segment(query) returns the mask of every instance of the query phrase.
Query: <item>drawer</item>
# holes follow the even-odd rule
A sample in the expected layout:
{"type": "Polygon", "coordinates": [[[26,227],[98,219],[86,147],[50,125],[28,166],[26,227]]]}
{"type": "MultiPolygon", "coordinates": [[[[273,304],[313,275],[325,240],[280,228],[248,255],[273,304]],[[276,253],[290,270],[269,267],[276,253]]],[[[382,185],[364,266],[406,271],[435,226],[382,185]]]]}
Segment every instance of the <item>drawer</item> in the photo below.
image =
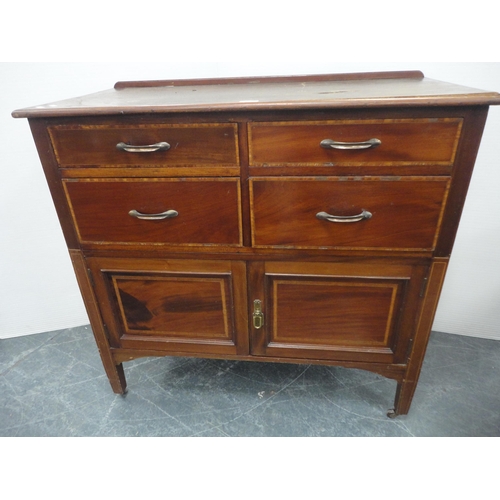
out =
{"type": "Polygon", "coordinates": [[[286,177],[282,178],[253,178],[250,182],[251,204],[252,242],[255,247],[308,248],[338,248],[400,250],[432,250],[435,246],[446,201],[450,181],[449,177],[394,177],[390,178],[302,177],[286,177]]]}
{"type": "Polygon", "coordinates": [[[462,124],[462,118],[434,119],[393,119],[356,121],[352,120],[311,122],[288,122],[254,123],[249,125],[250,166],[337,166],[390,165],[395,163],[405,165],[426,164],[453,165],[462,124]]]}
{"type": "Polygon", "coordinates": [[[48,127],[58,164],[63,167],[94,166],[120,167],[129,166],[182,166],[197,165],[218,166],[239,164],[236,124],[140,124],[136,125],[60,125],[48,127]],[[155,146],[139,149],[138,146],[155,146]]]}
{"type": "Polygon", "coordinates": [[[204,178],[190,179],[100,179],[64,180],[64,187],[80,242],[84,244],[93,244],[104,245],[108,244],[197,245],[241,245],[240,187],[239,179],[229,178],[214,179],[204,178]]]}

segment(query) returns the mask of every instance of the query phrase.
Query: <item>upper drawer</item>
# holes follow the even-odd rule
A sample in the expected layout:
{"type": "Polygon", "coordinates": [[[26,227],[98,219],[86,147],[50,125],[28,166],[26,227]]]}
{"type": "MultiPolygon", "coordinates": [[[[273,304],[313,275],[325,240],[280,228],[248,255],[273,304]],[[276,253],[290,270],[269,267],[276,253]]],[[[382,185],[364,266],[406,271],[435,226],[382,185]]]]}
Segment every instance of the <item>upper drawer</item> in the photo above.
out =
{"type": "Polygon", "coordinates": [[[430,251],[434,249],[439,231],[449,188],[450,177],[352,177],[286,177],[250,178],[252,242],[255,247],[368,249],[406,251],[430,251]]]}
{"type": "Polygon", "coordinates": [[[97,179],[65,180],[63,184],[79,240],[85,245],[221,245],[240,246],[241,240],[240,188],[239,179],[231,178],[212,179],[202,178],[193,179],[97,179]]]}
{"type": "Polygon", "coordinates": [[[239,164],[236,124],[219,124],[148,124],[126,125],[58,125],[49,127],[49,131],[59,165],[65,167],[92,166],[122,167],[127,166],[184,166],[195,165],[218,166],[239,164]]]}
{"type": "Polygon", "coordinates": [[[337,121],[249,123],[250,166],[340,166],[389,165],[394,164],[407,165],[426,164],[451,165],[454,161],[462,124],[462,118],[434,118],[426,119],[341,120],[337,121]]]}

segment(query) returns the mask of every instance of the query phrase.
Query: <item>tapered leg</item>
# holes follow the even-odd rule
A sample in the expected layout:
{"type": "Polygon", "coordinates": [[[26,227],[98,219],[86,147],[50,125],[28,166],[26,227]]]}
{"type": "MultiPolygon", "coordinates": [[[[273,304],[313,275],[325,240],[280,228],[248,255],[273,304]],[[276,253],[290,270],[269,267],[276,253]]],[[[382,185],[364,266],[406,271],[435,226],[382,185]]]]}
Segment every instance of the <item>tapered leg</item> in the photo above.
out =
{"type": "Polygon", "coordinates": [[[76,250],[70,250],[70,254],[79,286],[83,297],[84,302],[91,324],[92,329],[104,368],[114,393],[121,394],[126,394],[126,380],[122,364],[116,364],[113,358],[108,338],[101,317],[88,275],[86,263],[84,258],[80,251],[76,250]]]}
{"type": "Polygon", "coordinates": [[[394,409],[389,410],[387,414],[388,418],[394,418],[399,415],[404,415],[408,414],[411,404],[413,397],[414,392],[418,381],[403,381],[398,383],[396,392],[394,409]]]}
{"type": "MultiPolygon", "coordinates": [[[[123,395],[127,392],[125,375],[122,364],[114,365],[114,364],[108,368],[103,362],[103,364],[112,388],[114,393],[123,395]]],[[[102,360],[102,354],[101,357],[102,360]]]]}
{"type": "Polygon", "coordinates": [[[388,417],[393,418],[399,415],[403,415],[408,414],[419,377],[429,338],[447,268],[448,259],[435,259],[431,267],[429,275],[428,282],[422,305],[421,311],[411,352],[408,361],[407,369],[402,381],[398,383],[395,400],[395,404],[394,409],[388,412],[388,417]]]}

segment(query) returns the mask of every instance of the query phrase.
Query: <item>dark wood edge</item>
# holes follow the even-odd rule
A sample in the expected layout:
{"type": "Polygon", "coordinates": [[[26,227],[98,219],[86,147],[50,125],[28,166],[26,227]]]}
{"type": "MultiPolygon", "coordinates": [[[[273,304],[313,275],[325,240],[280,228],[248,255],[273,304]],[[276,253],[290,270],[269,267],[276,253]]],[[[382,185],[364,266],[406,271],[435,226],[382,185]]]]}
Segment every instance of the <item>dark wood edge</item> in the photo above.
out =
{"type": "Polygon", "coordinates": [[[417,327],[412,349],[409,356],[406,372],[403,379],[398,385],[395,401],[395,413],[398,415],[406,415],[409,411],[420,374],[437,308],[449,261],[447,258],[436,258],[432,264],[428,278],[427,288],[423,299],[417,327]]]}
{"type": "Polygon", "coordinates": [[[239,77],[217,78],[195,79],[163,80],[139,81],[120,81],[115,84],[114,88],[117,90],[129,88],[148,87],[179,86],[204,85],[243,84],[270,83],[303,82],[339,81],[356,80],[397,79],[423,79],[424,75],[421,71],[415,70],[410,71],[367,72],[312,75],[296,76],[274,76],[252,77],[239,77]]]}
{"type": "Polygon", "coordinates": [[[111,348],[111,353],[115,363],[121,363],[147,357],[184,357],[208,359],[260,362],[269,362],[285,364],[306,364],[326,366],[339,366],[339,367],[360,369],[372,372],[401,382],[408,367],[403,364],[395,364],[372,362],[364,362],[322,359],[287,358],[270,356],[242,355],[230,355],[207,353],[193,353],[164,351],[141,349],[140,350],[123,348],[111,348]]]}
{"type": "Polygon", "coordinates": [[[464,122],[452,176],[452,182],[450,189],[443,219],[445,223],[441,229],[435,250],[435,257],[450,257],[453,248],[472,175],[486,122],[489,107],[475,107],[464,111],[464,122]]]}
{"type": "Polygon", "coordinates": [[[68,249],[79,249],[78,239],[70,216],[71,212],[61,182],[61,174],[48,132],[46,120],[30,119],[29,124],[45,176],[59,220],[68,249]]]}
{"type": "Polygon", "coordinates": [[[70,257],[72,262],[77,280],[91,324],[92,329],[104,369],[114,392],[118,394],[124,394],[126,391],[126,382],[123,367],[120,362],[115,362],[112,353],[104,324],[102,320],[98,305],[88,273],[87,265],[82,252],[75,250],[69,250],[70,257]]]}
{"type": "MultiPolygon", "coordinates": [[[[49,118],[56,117],[60,118],[85,117],[108,117],[128,115],[148,115],[165,113],[181,115],[186,113],[235,112],[283,111],[290,109],[290,102],[221,103],[182,105],[184,106],[168,105],[159,105],[150,110],[140,106],[71,108],[49,109],[26,108],[12,112],[13,118],[49,118]]],[[[331,109],[346,110],[375,108],[414,107],[465,106],[477,106],[500,105],[500,94],[493,92],[482,92],[473,94],[437,95],[418,97],[364,98],[329,101],[296,101],[292,104],[295,110],[310,110],[314,111],[331,109]]]]}

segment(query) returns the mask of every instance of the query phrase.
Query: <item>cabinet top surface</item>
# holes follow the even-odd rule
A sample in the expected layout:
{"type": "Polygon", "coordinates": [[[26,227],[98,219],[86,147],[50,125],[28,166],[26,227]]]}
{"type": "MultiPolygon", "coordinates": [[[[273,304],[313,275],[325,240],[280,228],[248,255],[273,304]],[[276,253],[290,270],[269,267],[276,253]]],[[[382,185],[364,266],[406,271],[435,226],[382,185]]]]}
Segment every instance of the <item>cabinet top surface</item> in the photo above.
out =
{"type": "Polygon", "coordinates": [[[427,78],[419,71],[364,73],[282,77],[267,77],[119,82],[112,89],[80,97],[17,110],[11,114],[16,118],[163,113],[300,109],[319,109],[415,106],[500,105],[500,94],[439,81],[427,78]]]}

